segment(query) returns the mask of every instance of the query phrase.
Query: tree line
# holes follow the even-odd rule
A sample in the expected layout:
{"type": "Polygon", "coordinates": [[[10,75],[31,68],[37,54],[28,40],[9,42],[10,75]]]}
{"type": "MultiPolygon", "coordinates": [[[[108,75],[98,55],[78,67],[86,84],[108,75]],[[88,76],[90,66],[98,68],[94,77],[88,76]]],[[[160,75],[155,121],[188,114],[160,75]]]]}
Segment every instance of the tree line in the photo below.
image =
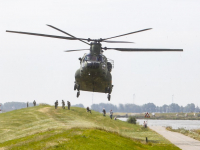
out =
{"type": "Polygon", "coordinates": [[[102,103],[98,104],[93,104],[91,107],[91,109],[97,111],[102,112],[103,107],[104,108],[108,111],[110,111],[112,108],[112,111],[116,112],[133,113],[154,112],[167,113],[174,112],[172,113],[185,112],[200,112],[200,108],[194,104],[192,104],[194,103],[188,104],[184,107],[177,104],[173,103],[169,105],[164,104],[163,106],[157,106],[153,103],[149,103],[139,106],[141,105],[131,104],[119,104],[117,107],[117,105],[102,103]]]}
{"type": "MultiPolygon", "coordinates": [[[[25,108],[27,107],[27,103],[23,102],[7,102],[3,104],[0,103],[1,106],[0,107],[1,111],[5,112],[14,110],[18,109],[25,108]]],[[[28,103],[30,108],[31,107],[33,106],[33,103],[28,103]]]]}

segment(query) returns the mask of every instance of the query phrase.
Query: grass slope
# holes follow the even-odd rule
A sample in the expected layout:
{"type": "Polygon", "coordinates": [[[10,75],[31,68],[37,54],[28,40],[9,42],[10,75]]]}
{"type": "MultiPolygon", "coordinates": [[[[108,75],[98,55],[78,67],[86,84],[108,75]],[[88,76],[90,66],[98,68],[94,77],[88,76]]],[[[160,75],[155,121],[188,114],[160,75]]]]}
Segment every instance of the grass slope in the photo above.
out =
{"type": "Polygon", "coordinates": [[[134,125],[118,120],[111,120],[108,116],[104,117],[98,112],[87,113],[85,109],[76,107],[72,107],[71,110],[64,110],[59,107],[56,111],[53,106],[38,106],[36,107],[31,107],[22,109],[0,114],[0,150],[7,149],[95,149],[123,149],[179,149],[168,141],[153,131],[149,129],[145,129],[138,125],[134,125]],[[148,137],[149,142],[147,145],[145,142],[145,137],[148,137]]]}

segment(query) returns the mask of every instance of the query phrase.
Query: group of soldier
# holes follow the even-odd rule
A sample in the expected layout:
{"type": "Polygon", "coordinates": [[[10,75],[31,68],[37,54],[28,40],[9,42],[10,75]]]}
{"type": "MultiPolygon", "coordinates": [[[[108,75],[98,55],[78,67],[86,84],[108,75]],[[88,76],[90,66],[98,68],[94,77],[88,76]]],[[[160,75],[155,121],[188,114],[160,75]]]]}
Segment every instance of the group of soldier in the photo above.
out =
{"type": "MultiPolygon", "coordinates": [[[[66,101],[62,100],[62,108],[65,109],[65,102],[66,101]]],[[[71,103],[68,101],[67,102],[68,110],[70,110],[71,103]]],[[[55,109],[57,109],[58,105],[58,100],[56,100],[55,105],[55,109]]]]}
{"type": "MultiPolygon", "coordinates": [[[[112,120],[113,116],[113,112],[114,111],[110,110],[110,117],[112,120]]],[[[104,107],[102,111],[103,112],[103,116],[106,116],[106,111],[104,107]]],[[[114,121],[115,120],[118,118],[114,117],[114,121]]]]}
{"type": "MultiPolygon", "coordinates": [[[[36,105],[36,101],[34,99],[33,104],[35,107],[36,105]]],[[[27,102],[27,109],[29,106],[29,102],[27,102]]]]}
{"type": "MultiPolygon", "coordinates": [[[[110,117],[112,120],[113,116],[113,112],[114,111],[110,110],[110,117]]],[[[103,112],[103,116],[106,116],[106,111],[104,107],[102,111],[103,112]]],[[[87,106],[86,111],[91,113],[91,109],[88,107],[87,106]]],[[[118,118],[114,117],[114,121],[115,120],[118,118]]]]}
{"type": "MultiPolygon", "coordinates": [[[[62,100],[62,108],[65,109],[65,102],[66,101],[62,100]]],[[[68,101],[67,102],[68,110],[70,110],[71,103],[68,101]]],[[[104,107],[102,111],[103,112],[103,116],[106,116],[106,111],[104,107]]],[[[58,105],[58,100],[56,100],[55,105],[55,109],[57,109],[58,105]]],[[[111,109],[110,111],[110,116],[111,120],[113,116],[113,113],[111,109]]],[[[91,113],[91,109],[88,107],[87,106],[86,111],[91,113]]],[[[36,102],[34,99],[33,104],[35,106],[36,106],[36,102]]],[[[27,107],[29,107],[28,101],[27,103],[27,107]]],[[[116,116],[115,119],[116,121],[116,116]]]]}

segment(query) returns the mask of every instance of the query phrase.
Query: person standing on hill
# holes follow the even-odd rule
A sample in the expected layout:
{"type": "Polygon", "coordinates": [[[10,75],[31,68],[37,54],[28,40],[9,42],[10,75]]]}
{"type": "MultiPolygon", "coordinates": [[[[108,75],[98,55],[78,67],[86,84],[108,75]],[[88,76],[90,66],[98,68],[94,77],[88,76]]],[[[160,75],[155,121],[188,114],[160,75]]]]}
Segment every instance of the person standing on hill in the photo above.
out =
{"type": "Polygon", "coordinates": [[[33,104],[35,107],[36,105],[36,101],[34,99],[33,104]]]}
{"type": "Polygon", "coordinates": [[[67,100],[68,110],[70,110],[71,103],[68,101],[67,100]]]}
{"type": "Polygon", "coordinates": [[[62,108],[65,109],[65,103],[63,99],[62,102],[62,108]]]}
{"type": "Polygon", "coordinates": [[[111,111],[110,109],[110,117],[112,120],[113,113],[112,109],[111,111]]]}
{"type": "Polygon", "coordinates": [[[56,100],[55,105],[55,109],[57,109],[58,104],[58,100],[56,100]]]}
{"type": "Polygon", "coordinates": [[[106,111],[104,107],[103,109],[102,113],[103,111],[103,116],[107,115],[106,114],[106,111]]]}

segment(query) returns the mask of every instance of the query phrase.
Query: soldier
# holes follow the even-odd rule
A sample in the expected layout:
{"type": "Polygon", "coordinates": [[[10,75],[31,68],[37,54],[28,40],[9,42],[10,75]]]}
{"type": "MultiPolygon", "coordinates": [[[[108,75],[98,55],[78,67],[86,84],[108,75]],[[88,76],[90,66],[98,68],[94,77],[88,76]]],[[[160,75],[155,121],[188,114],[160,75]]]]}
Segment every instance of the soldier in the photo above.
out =
{"type": "Polygon", "coordinates": [[[110,112],[110,117],[112,120],[113,113],[111,109],[110,112]]]}
{"type": "Polygon", "coordinates": [[[29,107],[29,103],[27,101],[27,109],[29,107]]]}
{"type": "Polygon", "coordinates": [[[87,112],[90,112],[91,114],[91,109],[90,111],[89,107],[86,108],[87,112]]]}
{"type": "Polygon", "coordinates": [[[57,109],[58,104],[58,100],[56,100],[55,105],[55,109],[57,109]]]}
{"type": "Polygon", "coordinates": [[[67,100],[68,110],[70,110],[71,103],[68,101],[67,100]]]}
{"type": "Polygon", "coordinates": [[[65,103],[63,99],[62,102],[62,108],[65,109],[65,103]]]}
{"type": "Polygon", "coordinates": [[[35,107],[36,105],[36,101],[34,99],[33,104],[35,107]]]}
{"type": "Polygon", "coordinates": [[[103,116],[107,115],[106,114],[106,111],[104,107],[103,109],[102,113],[103,111],[103,116]]]}

